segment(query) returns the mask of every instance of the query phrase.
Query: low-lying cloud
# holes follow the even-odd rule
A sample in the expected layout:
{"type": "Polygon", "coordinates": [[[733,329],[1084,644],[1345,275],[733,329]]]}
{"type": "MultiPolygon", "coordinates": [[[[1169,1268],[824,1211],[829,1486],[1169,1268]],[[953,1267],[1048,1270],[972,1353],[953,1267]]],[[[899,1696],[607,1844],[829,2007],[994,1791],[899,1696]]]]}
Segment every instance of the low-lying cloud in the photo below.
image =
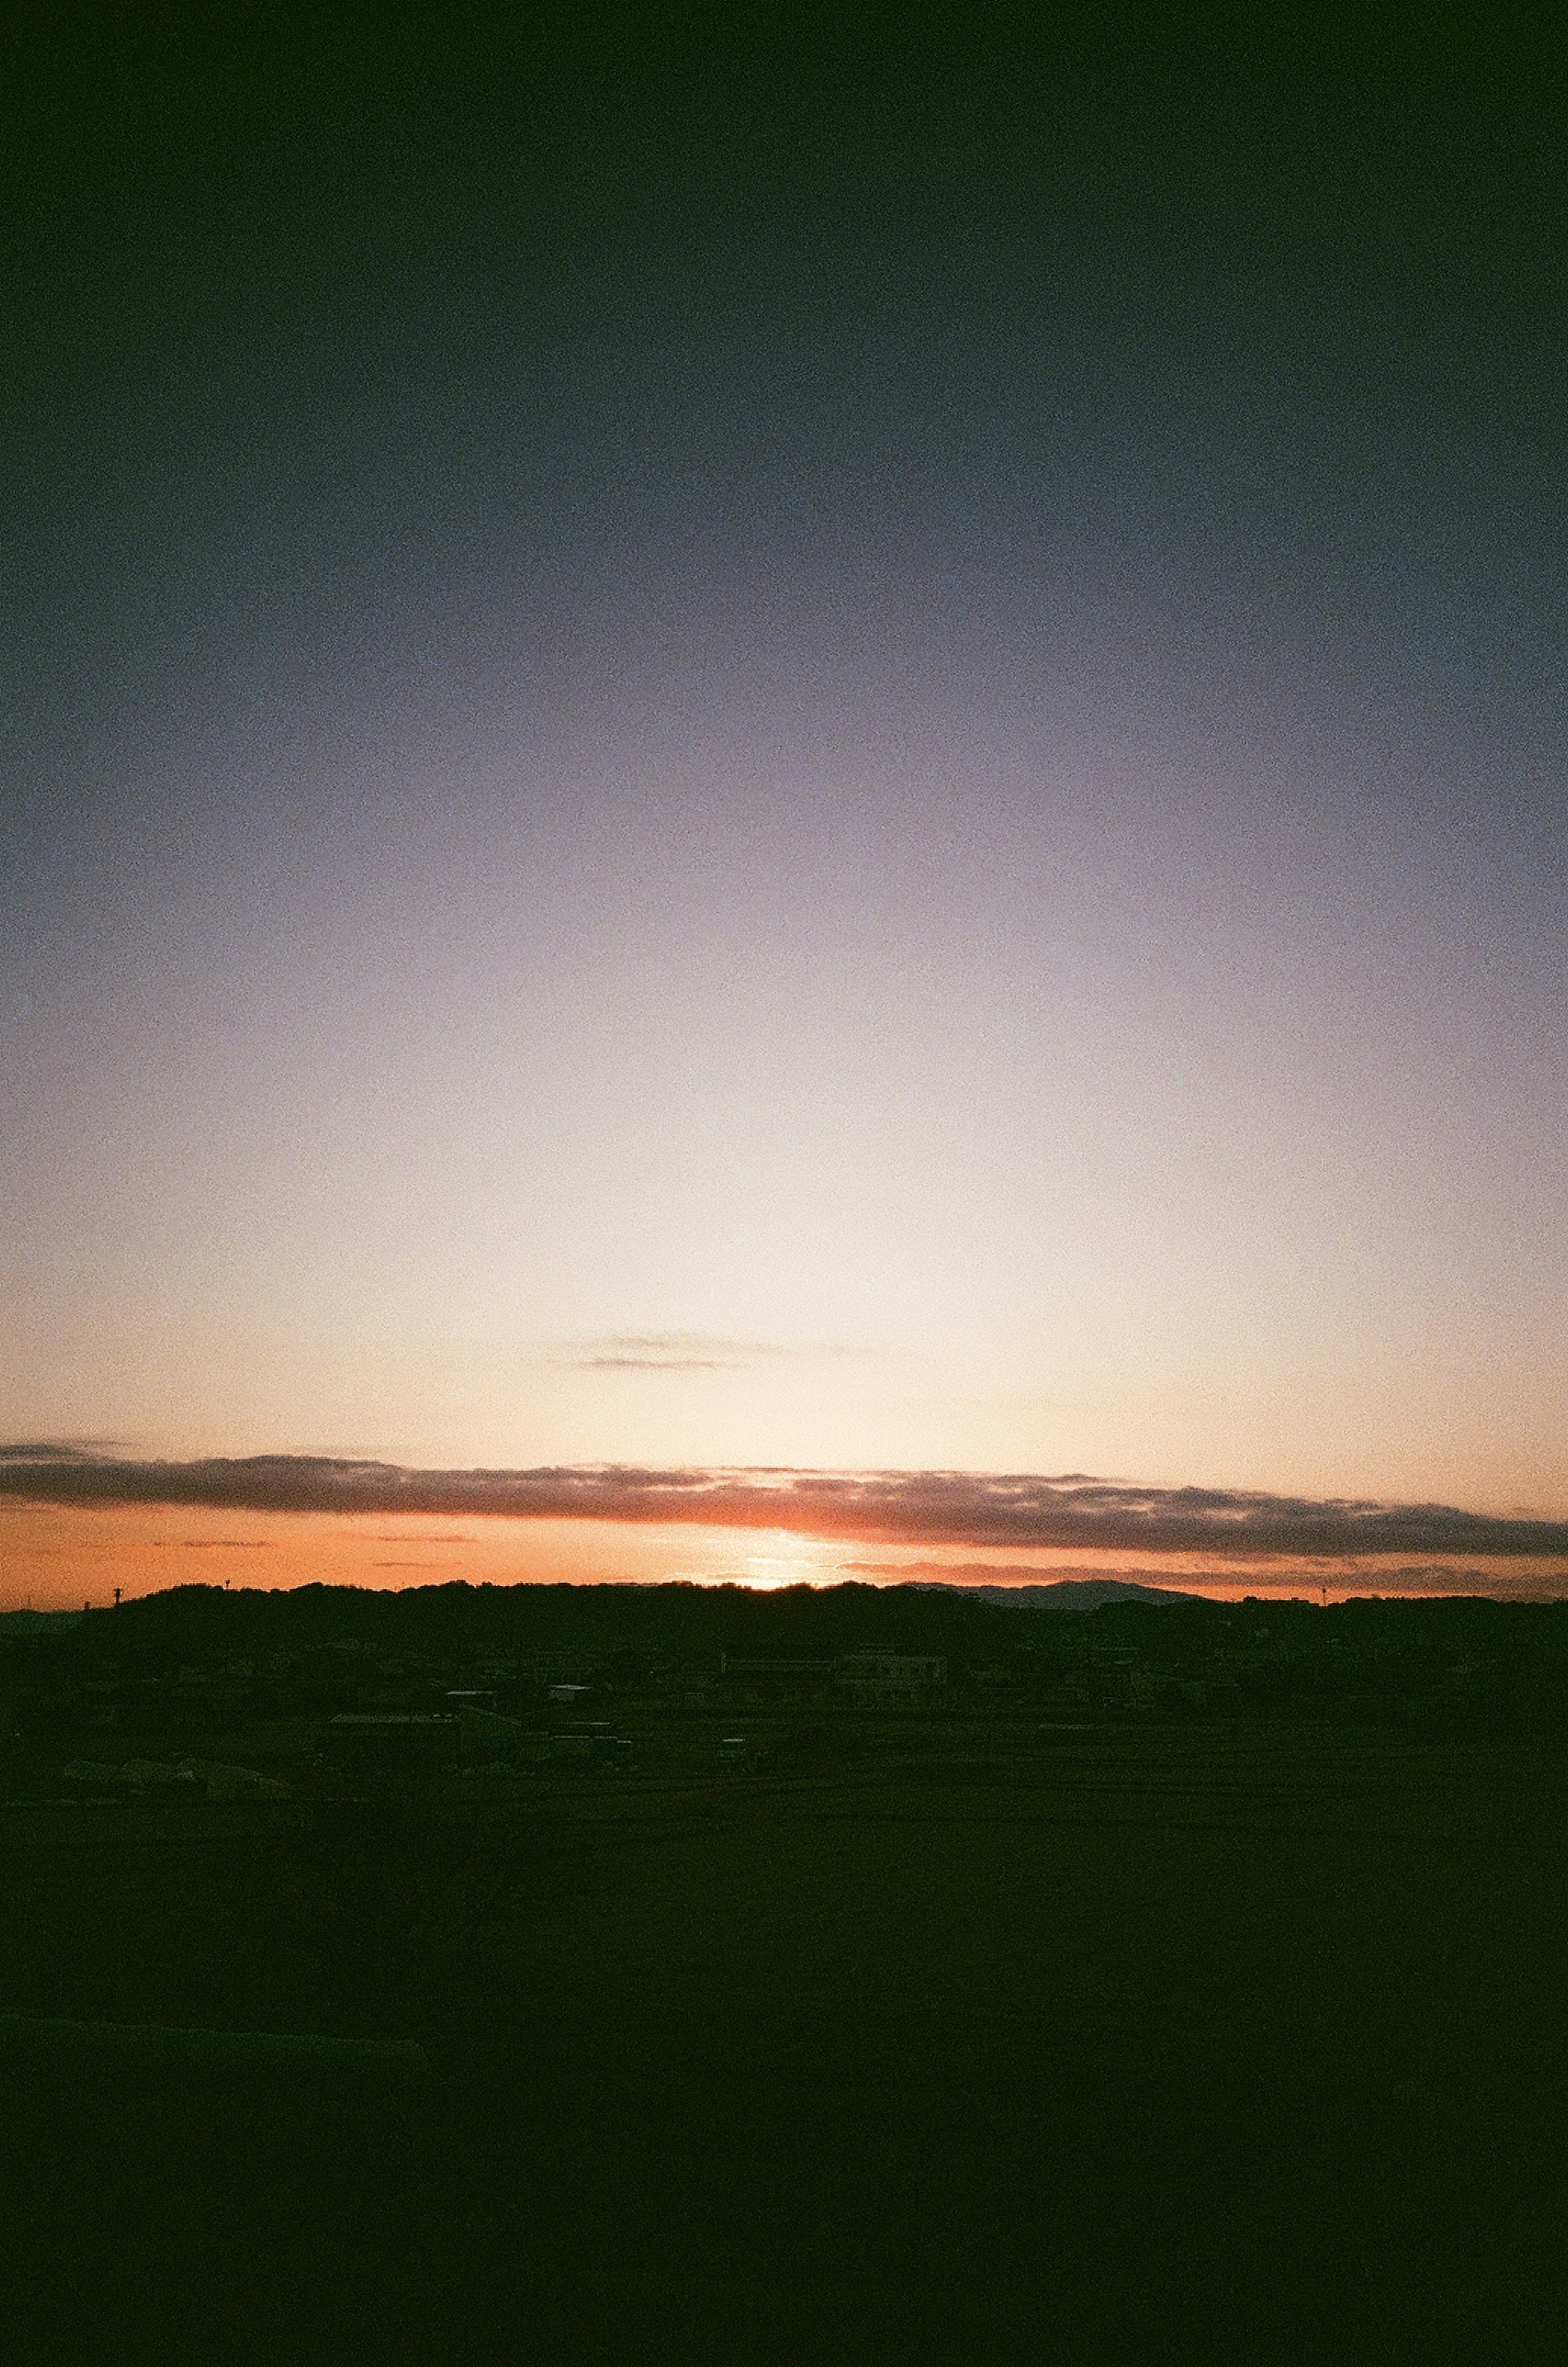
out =
{"type": "Polygon", "coordinates": [[[0,1447],[0,1494],[61,1504],[152,1503],[254,1511],[517,1516],[694,1523],[773,1530],[868,1545],[1302,1557],[1390,1555],[1568,1557],[1568,1522],[1484,1515],[1440,1505],[1396,1505],[1368,1500],[1319,1500],[1201,1488],[1151,1488],[1076,1473],[1059,1476],[557,1466],[525,1470],[418,1470],[368,1461],[282,1455],[161,1463],[71,1452],[57,1458],[0,1447]]]}

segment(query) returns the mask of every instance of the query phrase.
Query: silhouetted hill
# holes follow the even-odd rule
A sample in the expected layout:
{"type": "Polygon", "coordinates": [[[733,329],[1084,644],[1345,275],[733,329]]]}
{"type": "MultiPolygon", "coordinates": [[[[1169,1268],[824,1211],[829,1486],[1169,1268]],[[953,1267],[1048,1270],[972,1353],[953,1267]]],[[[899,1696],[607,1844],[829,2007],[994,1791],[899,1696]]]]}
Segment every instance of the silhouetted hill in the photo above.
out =
{"type": "Polygon", "coordinates": [[[958,1653],[981,1649],[1013,1622],[978,1596],[862,1584],[762,1591],[736,1586],[521,1583],[509,1587],[454,1583],[398,1591],[318,1585],[278,1591],[186,1585],[88,1614],[75,1633],[84,1648],[124,1659],[195,1661],[337,1645],[440,1655],[640,1648],[680,1657],[819,1657],[864,1648],[958,1653]]]}
{"type": "Polygon", "coordinates": [[[954,1592],[988,1603],[1018,1609],[1091,1611],[1107,1603],[1142,1602],[1153,1604],[1201,1603],[1209,1599],[1190,1592],[1112,1579],[1090,1579],[1017,1585],[963,1585],[942,1580],[913,1580],[918,1591],[954,1592]]]}

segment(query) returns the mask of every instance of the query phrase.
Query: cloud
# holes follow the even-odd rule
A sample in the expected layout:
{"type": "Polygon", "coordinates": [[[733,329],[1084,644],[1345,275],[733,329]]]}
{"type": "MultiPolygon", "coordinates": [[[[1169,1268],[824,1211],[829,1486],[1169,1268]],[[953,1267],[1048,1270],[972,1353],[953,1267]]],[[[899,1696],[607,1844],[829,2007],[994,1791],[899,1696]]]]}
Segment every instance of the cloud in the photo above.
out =
{"type": "Polygon", "coordinates": [[[743,1362],[716,1358],[625,1355],[615,1354],[586,1357],[577,1360],[577,1368],[589,1371],[626,1370],[659,1372],[731,1371],[749,1369],[743,1362]]]}
{"type": "Polygon", "coordinates": [[[791,1344],[671,1332],[610,1336],[574,1343],[559,1360],[577,1369],[588,1371],[623,1370],[671,1373],[752,1370],[781,1364],[859,1357],[874,1353],[867,1348],[840,1343],[791,1344]]]}
{"type": "Polygon", "coordinates": [[[135,1461],[76,1454],[51,1462],[33,1456],[0,1461],[0,1494],[67,1504],[141,1502],[237,1509],[459,1516],[483,1513],[765,1528],[869,1545],[1203,1554],[1241,1557],[1469,1555],[1568,1558],[1568,1522],[1495,1517],[1439,1505],[1393,1505],[1369,1500],[1320,1500],[1199,1488],[1153,1489],[1076,1473],[1058,1476],[556,1466],[525,1470],[414,1470],[371,1461],[277,1455],[182,1463],[135,1461]]]}
{"type": "Polygon", "coordinates": [[[423,1546],[465,1545],[473,1541],[469,1533],[445,1533],[426,1535],[416,1533],[406,1535],[392,1533],[375,1533],[370,1541],[400,1545],[417,1545],[423,1546]]]}
{"type": "Polygon", "coordinates": [[[251,1540],[229,1538],[155,1538],[148,1541],[151,1549],[159,1550],[199,1551],[222,1550],[276,1550],[276,1540],[251,1540]]]}
{"type": "Polygon", "coordinates": [[[0,1442],[0,1465],[38,1463],[47,1465],[73,1462],[98,1462],[116,1452],[112,1441],[80,1442],[0,1442]]]}

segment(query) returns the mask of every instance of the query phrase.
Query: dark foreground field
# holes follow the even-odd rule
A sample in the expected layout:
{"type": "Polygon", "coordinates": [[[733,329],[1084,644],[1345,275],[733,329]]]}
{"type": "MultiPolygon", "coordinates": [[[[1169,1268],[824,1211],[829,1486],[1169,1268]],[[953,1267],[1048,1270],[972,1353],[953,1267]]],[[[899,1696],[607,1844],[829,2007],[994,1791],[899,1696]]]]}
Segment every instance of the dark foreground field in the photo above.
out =
{"type": "Polygon", "coordinates": [[[423,2083],[392,2072],[130,2064],[13,2044],[5,2061],[6,2310],[22,2357],[650,2358],[1540,2358],[1553,2349],[1564,2299],[1568,1760],[1552,1747],[1421,1746],[1386,1733],[1203,1730],[967,1737],[957,1725],[811,1775],[498,1783],[471,1806],[399,1799],[165,1818],[146,1810],[16,1815],[5,1838],[4,2004],[25,2014],[418,2039],[431,2065],[423,2083]]]}

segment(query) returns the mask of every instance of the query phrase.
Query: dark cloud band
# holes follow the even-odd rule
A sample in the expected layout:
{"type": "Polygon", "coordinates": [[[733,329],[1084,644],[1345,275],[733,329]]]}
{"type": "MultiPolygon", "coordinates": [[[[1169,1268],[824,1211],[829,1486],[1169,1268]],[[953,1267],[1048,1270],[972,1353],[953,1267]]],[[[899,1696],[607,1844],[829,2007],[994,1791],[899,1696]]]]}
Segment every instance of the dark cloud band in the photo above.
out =
{"type": "Polygon", "coordinates": [[[870,1544],[1298,1556],[1464,1554],[1554,1558],[1568,1557],[1568,1523],[1482,1515],[1445,1506],[1296,1498],[1197,1488],[1152,1489],[1077,1474],[1058,1476],[565,1467],[518,1470],[417,1471],[380,1463],[279,1455],[174,1463],[0,1448],[0,1495],[65,1504],[154,1503],[245,1510],[606,1519],[777,1529],[870,1544]]]}

